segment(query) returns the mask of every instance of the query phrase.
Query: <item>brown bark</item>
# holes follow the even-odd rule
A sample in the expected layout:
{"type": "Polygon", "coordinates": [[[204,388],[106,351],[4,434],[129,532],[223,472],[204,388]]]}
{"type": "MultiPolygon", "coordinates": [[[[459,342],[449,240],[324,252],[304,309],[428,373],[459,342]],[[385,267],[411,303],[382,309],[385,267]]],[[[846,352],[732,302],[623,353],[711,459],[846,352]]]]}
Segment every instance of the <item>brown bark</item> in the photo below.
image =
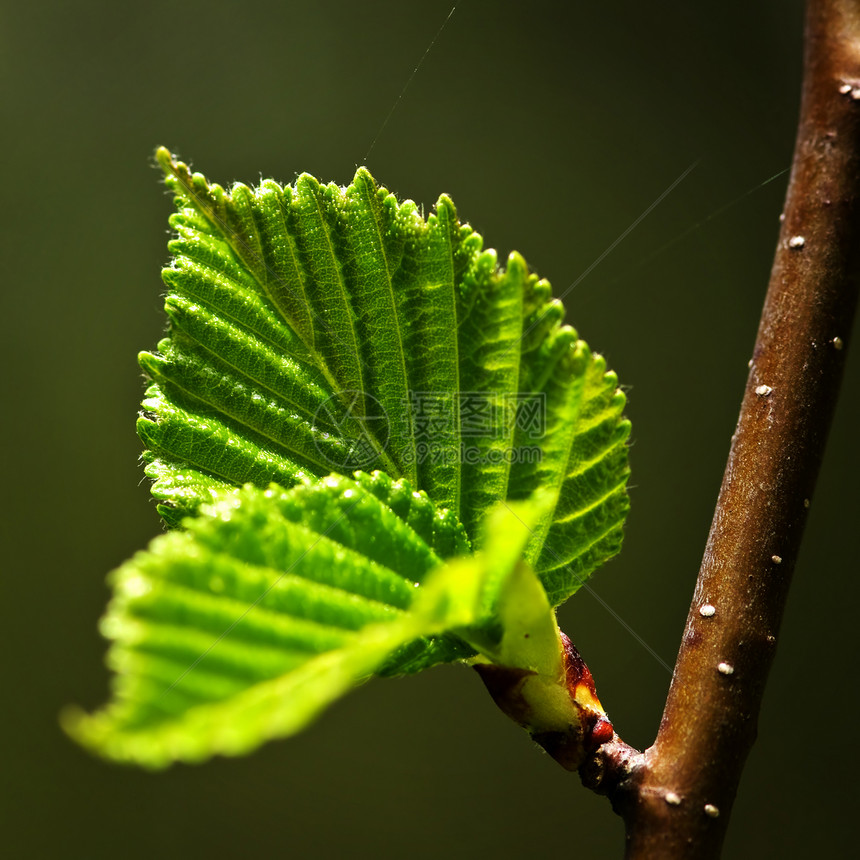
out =
{"type": "Polygon", "coordinates": [[[742,406],[658,736],[652,747],[640,755],[617,742],[607,745],[582,770],[584,782],[609,796],[627,827],[628,858],[718,858],[744,763],[755,739],[758,714],[779,631],[787,594],[839,389],[860,281],[860,0],[809,0],[800,124],[781,231],[742,406]]]}

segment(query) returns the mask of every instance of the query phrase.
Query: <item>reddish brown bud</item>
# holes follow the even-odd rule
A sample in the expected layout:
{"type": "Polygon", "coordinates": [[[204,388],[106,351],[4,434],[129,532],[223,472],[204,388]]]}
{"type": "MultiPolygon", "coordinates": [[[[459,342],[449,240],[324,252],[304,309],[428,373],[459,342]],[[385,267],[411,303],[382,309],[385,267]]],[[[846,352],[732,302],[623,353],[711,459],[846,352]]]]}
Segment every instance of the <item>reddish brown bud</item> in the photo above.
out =
{"type": "Polygon", "coordinates": [[[614,737],[614,730],[597,697],[593,678],[587,666],[567,636],[561,632],[563,680],[562,692],[559,697],[559,679],[546,678],[528,670],[479,662],[475,667],[496,704],[506,715],[528,731],[534,740],[567,770],[577,770],[587,757],[614,737]],[[548,696],[548,689],[558,691],[548,696]]]}

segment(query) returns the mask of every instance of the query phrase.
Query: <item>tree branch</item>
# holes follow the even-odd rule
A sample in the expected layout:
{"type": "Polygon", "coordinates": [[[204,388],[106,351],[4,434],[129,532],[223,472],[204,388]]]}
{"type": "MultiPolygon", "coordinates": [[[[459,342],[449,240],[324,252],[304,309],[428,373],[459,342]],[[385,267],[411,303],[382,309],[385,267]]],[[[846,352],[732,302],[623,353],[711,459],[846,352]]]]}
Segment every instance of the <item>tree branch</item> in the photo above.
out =
{"type": "Polygon", "coordinates": [[[791,579],[840,384],[860,281],[860,4],[855,0],[808,0],[801,116],[783,222],[742,406],[656,744],[641,755],[615,741],[604,746],[582,771],[585,783],[608,795],[627,826],[628,858],[707,858],[718,857],[743,766],[756,735],[757,719],[791,579]]]}

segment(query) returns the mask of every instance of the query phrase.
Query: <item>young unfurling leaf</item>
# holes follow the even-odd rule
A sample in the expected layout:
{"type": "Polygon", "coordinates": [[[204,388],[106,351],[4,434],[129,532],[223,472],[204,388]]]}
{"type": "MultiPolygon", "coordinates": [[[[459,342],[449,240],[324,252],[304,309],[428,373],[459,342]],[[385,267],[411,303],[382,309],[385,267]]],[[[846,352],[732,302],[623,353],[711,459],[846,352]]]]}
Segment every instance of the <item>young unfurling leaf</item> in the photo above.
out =
{"type": "MultiPolygon", "coordinates": [[[[113,574],[114,597],[101,629],[112,642],[109,661],[116,673],[113,703],[93,717],[71,710],[64,719],[69,732],[84,744],[113,759],[159,768],[173,760],[198,761],[217,753],[237,754],[301,729],[331,701],[374,672],[411,673],[439,662],[470,658],[482,650],[491,658],[501,646],[508,661],[512,657],[503,637],[512,574],[530,577],[533,597],[516,611],[521,618],[539,612],[533,629],[554,629],[553,617],[537,579],[518,567],[538,506],[520,503],[499,513],[507,517],[504,534],[498,528],[484,550],[471,555],[463,528],[450,513],[437,511],[426,497],[403,482],[394,484],[384,475],[358,473],[354,480],[335,476],[287,491],[275,485],[223,492],[183,529],[162,536],[113,574]],[[398,511],[388,505],[400,495],[398,511]]],[[[558,652],[556,641],[536,639],[540,651],[558,652]]]]}

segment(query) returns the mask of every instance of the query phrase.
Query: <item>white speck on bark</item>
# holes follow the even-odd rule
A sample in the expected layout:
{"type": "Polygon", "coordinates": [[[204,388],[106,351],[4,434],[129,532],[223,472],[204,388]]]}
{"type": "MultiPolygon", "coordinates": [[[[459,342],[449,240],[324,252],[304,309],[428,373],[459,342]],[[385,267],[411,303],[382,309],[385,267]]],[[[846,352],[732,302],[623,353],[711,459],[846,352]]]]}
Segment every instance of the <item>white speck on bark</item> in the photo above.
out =
{"type": "Polygon", "coordinates": [[[734,674],[734,667],[727,662],[722,662],[718,664],[717,669],[719,673],[728,676],[734,674]]]}

